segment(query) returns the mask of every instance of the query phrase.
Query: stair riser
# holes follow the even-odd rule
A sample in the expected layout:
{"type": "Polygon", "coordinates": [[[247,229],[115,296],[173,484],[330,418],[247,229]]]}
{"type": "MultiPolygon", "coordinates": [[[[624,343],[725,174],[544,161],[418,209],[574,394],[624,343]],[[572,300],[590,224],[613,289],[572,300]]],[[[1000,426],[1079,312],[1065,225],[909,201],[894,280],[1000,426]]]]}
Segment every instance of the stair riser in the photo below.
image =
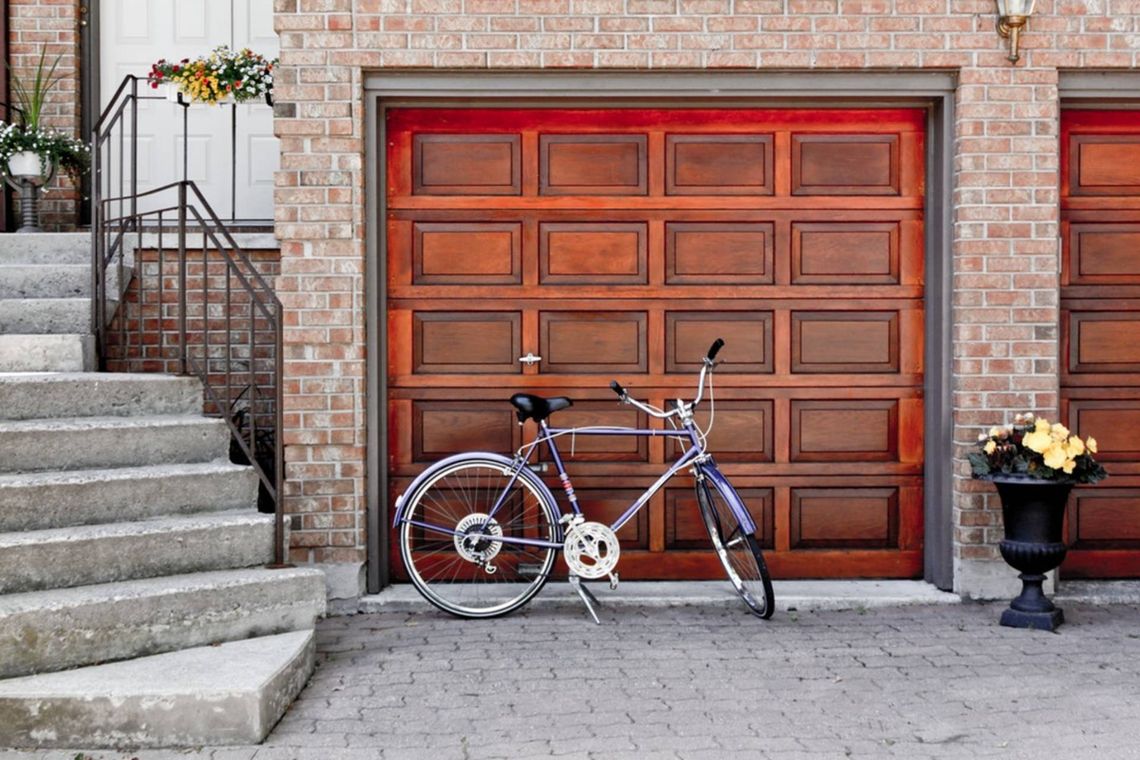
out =
{"type": "Polygon", "coordinates": [[[90,332],[91,316],[91,308],[89,298],[68,298],[66,299],[8,299],[0,300],[0,334],[85,334],[90,332]]]}
{"type": "Polygon", "coordinates": [[[65,484],[0,486],[0,533],[58,528],[78,525],[123,522],[177,514],[185,514],[243,508],[256,509],[258,476],[250,469],[206,474],[183,474],[127,480],[81,480],[65,484]]]}
{"type": "Polygon", "coordinates": [[[0,438],[0,471],[16,473],[55,470],[68,470],[139,466],[155,464],[205,462],[228,456],[229,434],[225,423],[219,420],[211,420],[215,424],[169,425],[135,429],[103,428],[44,430],[6,432],[0,438]]]}
{"type": "Polygon", "coordinates": [[[51,378],[40,381],[32,379],[10,382],[0,382],[0,418],[20,420],[94,416],[184,415],[200,415],[204,406],[200,381],[192,378],[161,377],[141,375],[136,379],[104,381],[96,373],[72,379],[51,378]]]}
{"type": "MultiPolygon", "coordinates": [[[[79,334],[47,335],[30,335],[0,334],[0,373],[13,372],[81,372],[94,369],[94,340],[92,336],[79,334]]],[[[8,412],[0,402],[0,417],[8,412]]]]}
{"type": "Polygon", "coordinates": [[[76,298],[89,296],[91,288],[89,267],[79,266],[0,266],[0,299],[53,298],[76,298]]]}
{"type": "MultiPolygon", "coordinates": [[[[311,629],[324,610],[324,580],[320,573],[299,575],[284,571],[271,571],[261,580],[236,586],[203,586],[154,596],[96,599],[89,604],[14,612],[0,616],[0,678],[8,678],[160,653],[221,642],[290,631],[311,629]]],[[[96,594],[101,587],[89,587],[96,594]]]]}
{"type": "Polygon", "coordinates": [[[274,533],[271,519],[267,516],[254,524],[231,525],[140,535],[111,535],[87,539],[7,546],[0,545],[0,567],[8,568],[0,578],[0,593],[15,593],[215,570],[250,567],[272,562],[274,533]]]}
{"type": "MultiPolygon", "coordinates": [[[[163,695],[136,694],[146,690],[133,685],[150,674],[154,682],[169,679],[170,663],[159,659],[183,655],[161,655],[143,672],[132,673],[129,695],[108,694],[105,687],[92,687],[83,682],[70,687],[63,683],[47,695],[29,689],[29,694],[0,695],[0,747],[119,749],[237,745],[253,745],[262,742],[307,682],[315,667],[315,635],[310,632],[300,647],[295,645],[292,634],[255,640],[263,648],[258,657],[275,657],[274,664],[281,663],[273,676],[254,688],[234,689],[222,678],[196,689],[184,687],[163,695]]],[[[222,674],[250,668],[249,653],[231,654],[228,650],[239,645],[228,644],[209,649],[218,656],[210,669],[222,674]]]]}
{"type": "Polygon", "coordinates": [[[20,265],[24,264],[43,265],[90,265],[92,259],[91,248],[91,235],[82,233],[41,233],[33,235],[8,235],[0,236],[0,265],[20,265]]]}

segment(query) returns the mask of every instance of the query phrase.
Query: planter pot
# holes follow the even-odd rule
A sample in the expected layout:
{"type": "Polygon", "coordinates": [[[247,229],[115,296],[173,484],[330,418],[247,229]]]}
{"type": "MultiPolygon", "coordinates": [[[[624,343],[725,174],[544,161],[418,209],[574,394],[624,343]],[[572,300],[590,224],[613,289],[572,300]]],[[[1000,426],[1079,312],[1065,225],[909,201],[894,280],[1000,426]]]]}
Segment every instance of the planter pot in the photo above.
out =
{"type": "Polygon", "coordinates": [[[1063,612],[1046,597],[1042,589],[1046,573],[1060,565],[1067,552],[1062,533],[1065,508],[1074,483],[999,476],[992,479],[1001,498],[1005,535],[999,546],[1001,554],[1007,563],[1019,571],[1023,586],[1021,593],[1002,614],[1001,625],[1053,631],[1064,622],[1063,612]]]}
{"type": "Polygon", "coordinates": [[[164,93],[167,100],[175,103],[179,102],[179,89],[173,84],[168,83],[164,85],[164,93]]]}
{"type": "Polygon", "coordinates": [[[32,151],[21,151],[12,155],[8,162],[8,172],[10,176],[29,180],[34,182],[43,179],[46,174],[45,167],[40,155],[32,151]]]}

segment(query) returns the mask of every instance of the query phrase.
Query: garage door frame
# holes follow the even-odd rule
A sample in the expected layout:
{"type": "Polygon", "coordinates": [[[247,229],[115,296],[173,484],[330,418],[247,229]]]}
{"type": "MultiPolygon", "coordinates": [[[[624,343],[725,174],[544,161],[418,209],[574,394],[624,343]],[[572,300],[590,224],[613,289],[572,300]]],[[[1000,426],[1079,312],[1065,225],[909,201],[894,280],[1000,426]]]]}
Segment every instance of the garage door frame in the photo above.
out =
{"type": "Polygon", "coordinates": [[[447,105],[479,108],[507,101],[532,107],[577,105],[608,106],[627,104],[722,107],[735,106],[795,106],[922,107],[927,111],[925,337],[924,579],[944,590],[952,587],[952,427],[951,384],[952,182],[953,96],[957,79],[949,72],[833,73],[703,73],[533,72],[519,73],[385,72],[365,76],[365,140],[366,404],[367,592],[375,593],[388,583],[388,491],[387,334],[387,280],[384,226],[376,221],[386,218],[384,110],[391,107],[447,105]]]}

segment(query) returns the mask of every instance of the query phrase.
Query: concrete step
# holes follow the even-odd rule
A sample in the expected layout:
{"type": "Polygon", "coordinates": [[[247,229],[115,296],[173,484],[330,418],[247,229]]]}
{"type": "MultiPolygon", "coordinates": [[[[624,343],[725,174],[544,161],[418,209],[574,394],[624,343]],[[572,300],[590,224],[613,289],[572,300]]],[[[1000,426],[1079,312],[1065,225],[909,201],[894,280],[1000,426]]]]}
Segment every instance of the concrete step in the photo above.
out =
{"type": "Polygon", "coordinates": [[[311,629],[325,610],[325,585],[323,572],[314,568],[267,569],[260,568],[206,572],[74,588],[12,594],[0,597],[0,678],[9,678],[155,654],[256,636],[311,629]]]}
{"type": "Polygon", "coordinates": [[[54,264],[28,264],[10,265],[0,264],[0,299],[55,298],[72,298],[89,296],[91,291],[91,272],[90,265],[76,264],[72,265],[54,264]]]}
{"type": "Polygon", "coordinates": [[[91,251],[91,233],[38,233],[33,235],[0,235],[0,264],[90,265],[92,256],[91,251]]]}
{"type": "Polygon", "coordinates": [[[0,422],[0,472],[16,473],[55,470],[69,470],[139,466],[153,464],[204,462],[228,457],[230,433],[224,420],[197,416],[139,416],[135,417],[91,417],[5,421],[0,422]]]}
{"type": "MultiPolygon", "coordinates": [[[[21,372],[81,372],[94,369],[94,339],[92,335],[82,334],[34,335],[18,334],[0,334],[0,373],[21,372]]],[[[6,412],[0,407],[0,416],[6,412]]]]}
{"type": "Polygon", "coordinates": [[[155,415],[199,415],[203,408],[203,394],[200,381],[196,378],[146,374],[77,372],[62,374],[27,374],[0,376],[0,419],[23,420],[65,417],[155,415]]]}
{"type": "Polygon", "coordinates": [[[274,559],[274,520],[272,515],[262,515],[250,509],[209,514],[13,533],[0,533],[0,567],[7,568],[0,576],[0,593],[13,593],[80,586],[170,575],[266,565],[274,559]]]}
{"type": "Polygon", "coordinates": [[[205,463],[176,464],[106,469],[0,475],[0,532],[32,531],[73,526],[139,520],[170,515],[207,513],[214,510],[256,509],[258,479],[253,469],[219,460],[205,463]]]}
{"type": "Polygon", "coordinates": [[[27,298],[23,299],[0,299],[0,334],[84,334],[90,332],[91,316],[91,303],[89,298],[27,298]]]}
{"type": "Polygon", "coordinates": [[[121,662],[0,681],[0,747],[91,748],[186,747],[257,744],[264,739],[309,679],[315,662],[315,633],[305,630],[183,650],[121,662]]]}

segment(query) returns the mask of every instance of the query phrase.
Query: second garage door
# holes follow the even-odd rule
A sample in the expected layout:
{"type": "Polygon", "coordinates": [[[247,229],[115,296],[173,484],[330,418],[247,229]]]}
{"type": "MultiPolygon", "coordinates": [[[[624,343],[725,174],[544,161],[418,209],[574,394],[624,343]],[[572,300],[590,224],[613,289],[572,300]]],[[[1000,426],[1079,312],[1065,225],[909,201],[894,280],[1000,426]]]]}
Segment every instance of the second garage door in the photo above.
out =
{"type": "MultiPolygon", "coordinates": [[[[386,111],[389,418],[391,499],[429,462],[463,449],[513,452],[533,430],[519,430],[506,399],[517,390],[569,395],[576,406],[556,416],[557,425],[647,425],[636,411],[618,405],[606,385],[615,378],[653,404],[691,394],[700,357],[715,337],[725,337],[711,449],[750,507],[776,577],[919,577],[922,571],[923,205],[924,112],[917,110],[391,108],[386,111]]],[[[623,578],[716,578],[721,573],[700,524],[689,483],[679,479],[621,531],[623,578]]],[[[662,439],[578,438],[567,464],[588,516],[608,522],[617,516],[677,453],[662,439]]]]}

